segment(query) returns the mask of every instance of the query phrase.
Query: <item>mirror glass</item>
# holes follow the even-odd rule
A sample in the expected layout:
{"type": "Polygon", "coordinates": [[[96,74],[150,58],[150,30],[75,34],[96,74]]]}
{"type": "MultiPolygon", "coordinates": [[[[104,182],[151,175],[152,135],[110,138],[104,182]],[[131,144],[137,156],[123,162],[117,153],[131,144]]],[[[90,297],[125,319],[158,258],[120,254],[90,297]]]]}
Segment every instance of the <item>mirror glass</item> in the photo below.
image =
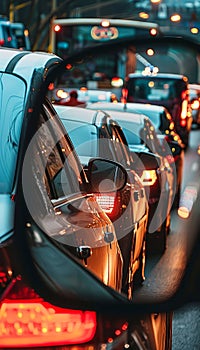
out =
{"type": "MultiPolygon", "coordinates": [[[[107,110],[99,105],[100,113],[87,109],[90,103],[102,102],[122,103],[126,113],[126,103],[123,90],[128,74],[137,72],[145,75],[148,67],[153,72],[185,74],[191,81],[197,78],[199,52],[193,46],[188,44],[187,48],[180,41],[151,38],[144,43],[137,40],[123,44],[123,42],[107,45],[102,49],[100,45],[82,55],[77,53],[73,59],[66,59],[62,72],[58,71],[49,85],[47,97],[56,110],[43,106],[38,130],[34,144],[30,146],[24,166],[23,186],[27,205],[32,217],[43,232],[58,243],[63,251],[72,254],[72,258],[104,284],[126,299],[131,299],[134,303],[166,301],[177,290],[184,272],[191,244],[188,245],[188,232],[183,228],[190,215],[183,217],[178,216],[179,203],[174,209],[173,202],[175,195],[174,182],[177,187],[177,174],[173,173],[173,182],[165,181],[165,189],[170,198],[165,202],[164,191],[158,191],[151,201],[158,197],[159,205],[163,204],[163,216],[159,216],[158,207],[151,213],[153,225],[148,224],[149,196],[157,187],[160,168],[137,174],[131,164],[132,160],[128,142],[121,134],[120,124],[113,122],[106,117],[107,110]],[[110,159],[114,151],[121,157],[121,164],[129,170],[127,187],[119,197],[106,196],[98,203],[97,196],[81,190],[84,183],[96,181],[100,161],[96,160],[92,163],[93,172],[88,171],[90,158],[95,156],[110,159]],[[81,140],[86,129],[87,138],[91,137],[95,146],[88,150],[84,143],[85,153],[78,155],[73,147],[72,131],[79,129],[79,134],[75,135],[81,140]],[[152,245],[146,232],[148,227],[162,239],[161,249],[156,249],[157,240],[152,245]],[[107,133],[113,136],[111,142],[105,143],[100,152],[94,137],[105,138],[107,133]],[[29,182],[32,177],[33,190],[37,187],[38,198],[31,196],[29,182]],[[41,220],[38,218],[38,199],[39,197],[41,220]],[[59,131],[65,126],[67,137],[59,131]],[[61,118],[61,125],[55,120],[54,116],[61,118]],[[67,117],[62,116],[66,113],[58,108],[66,108],[67,117]],[[113,205],[117,205],[112,216],[113,205]],[[122,234],[118,236],[117,230],[121,230],[122,234]],[[150,56],[148,49],[155,53],[150,56]],[[137,244],[139,251],[134,250],[137,244]],[[127,228],[127,236],[123,228],[127,228]],[[133,192],[130,197],[130,187],[133,192]],[[137,267],[132,265],[137,261],[137,267]],[[77,102],[70,103],[72,99],[77,102]],[[88,124],[90,128],[84,128],[88,124]],[[85,119],[81,119],[82,114],[85,119]],[[147,258],[147,248],[149,253],[147,258]]],[[[194,203],[199,186],[198,170],[192,179],[188,179],[184,173],[178,194],[184,194],[186,199],[179,197],[183,207],[187,205],[188,193],[194,203]],[[191,189],[191,180],[194,191],[185,192],[185,189],[191,189]]],[[[155,143],[160,141],[155,135],[154,125],[149,123],[151,134],[147,136],[147,124],[145,124],[144,133],[134,146],[136,156],[145,149],[144,139],[152,153],[156,153],[155,143]]],[[[124,182],[124,171],[112,166],[105,162],[107,177],[112,184],[102,188],[102,192],[113,191],[113,181],[116,176],[116,187],[120,188],[124,182]],[[113,172],[110,178],[110,166],[113,172]]],[[[163,163],[166,179],[173,171],[173,167],[167,158],[163,163]]],[[[195,160],[199,165],[199,158],[194,151],[195,160]]],[[[190,242],[194,241],[191,233],[190,242]]]]}

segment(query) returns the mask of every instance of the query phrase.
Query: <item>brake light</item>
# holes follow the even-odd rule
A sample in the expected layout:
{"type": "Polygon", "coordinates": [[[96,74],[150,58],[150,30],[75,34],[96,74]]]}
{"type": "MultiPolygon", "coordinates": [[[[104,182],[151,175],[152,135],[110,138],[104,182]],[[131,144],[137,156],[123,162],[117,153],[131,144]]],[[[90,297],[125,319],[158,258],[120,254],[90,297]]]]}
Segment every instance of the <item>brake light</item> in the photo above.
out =
{"type": "Polygon", "coordinates": [[[120,196],[113,192],[109,193],[100,193],[96,194],[97,201],[100,206],[103,210],[109,217],[111,219],[112,219],[118,215],[121,207],[120,202],[120,196]]]}
{"type": "Polygon", "coordinates": [[[182,119],[186,119],[187,115],[187,107],[188,103],[187,100],[184,100],[182,103],[181,120],[182,119]]]}
{"type": "Polygon", "coordinates": [[[157,177],[156,170],[143,170],[143,172],[141,178],[143,186],[150,186],[154,185],[157,180],[157,177]]]}
{"type": "Polygon", "coordinates": [[[57,307],[45,301],[35,293],[35,291],[24,285],[20,277],[14,281],[13,286],[0,305],[0,335],[1,341],[0,348],[14,347],[17,348],[43,346],[49,346],[73,344],[81,344],[90,341],[94,337],[96,330],[96,313],[91,311],[74,310],[57,307]]]}
{"type": "Polygon", "coordinates": [[[0,46],[4,46],[5,42],[5,40],[4,39],[0,39],[0,46]]]}

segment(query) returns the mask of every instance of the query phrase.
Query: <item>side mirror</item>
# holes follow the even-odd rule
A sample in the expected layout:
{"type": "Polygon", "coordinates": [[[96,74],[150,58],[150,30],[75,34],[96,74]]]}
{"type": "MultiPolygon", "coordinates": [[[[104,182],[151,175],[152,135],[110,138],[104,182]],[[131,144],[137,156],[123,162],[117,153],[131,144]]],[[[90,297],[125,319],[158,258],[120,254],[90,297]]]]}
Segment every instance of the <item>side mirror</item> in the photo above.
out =
{"type": "Polygon", "coordinates": [[[143,170],[144,168],[147,170],[157,169],[160,165],[161,164],[161,160],[159,156],[152,153],[142,152],[134,152],[132,151],[131,153],[135,161],[135,165],[134,167],[139,170],[143,170]]]}
{"type": "Polygon", "coordinates": [[[96,193],[101,192],[107,193],[121,190],[126,185],[127,179],[127,173],[123,166],[113,161],[99,158],[89,160],[87,173],[90,184],[90,188],[92,192],[96,193]]]}

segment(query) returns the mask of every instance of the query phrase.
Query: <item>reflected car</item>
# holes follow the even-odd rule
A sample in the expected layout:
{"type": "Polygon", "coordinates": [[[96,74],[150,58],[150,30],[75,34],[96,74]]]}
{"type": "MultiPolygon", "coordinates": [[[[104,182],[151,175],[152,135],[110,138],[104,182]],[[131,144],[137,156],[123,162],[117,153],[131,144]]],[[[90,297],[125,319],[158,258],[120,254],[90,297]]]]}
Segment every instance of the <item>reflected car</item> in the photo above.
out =
{"type": "Polygon", "coordinates": [[[169,163],[164,153],[160,142],[155,131],[155,129],[151,121],[146,115],[139,113],[130,113],[123,111],[118,111],[118,104],[104,104],[97,103],[95,104],[90,104],[87,108],[94,110],[102,110],[109,114],[112,119],[119,123],[123,131],[134,160],[132,166],[137,172],[140,177],[145,188],[149,206],[149,215],[147,240],[156,243],[157,249],[163,253],[166,247],[167,236],[170,230],[171,212],[173,202],[175,194],[174,187],[175,189],[176,180],[174,177],[175,171],[169,163]],[[147,160],[143,160],[146,156],[147,160]]]}
{"type": "Polygon", "coordinates": [[[187,148],[189,142],[189,138],[192,122],[192,115],[189,100],[189,96],[188,79],[186,76],[179,74],[162,73],[152,74],[149,72],[143,75],[139,73],[130,73],[127,79],[126,85],[127,91],[127,102],[136,102],[149,103],[157,105],[162,105],[166,107],[170,113],[175,124],[176,131],[180,136],[186,148],[187,148]]]}
{"type": "MultiPolygon", "coordinates": [[[[175,190],[174,188],[175,193],[173,205],[173,208],[178,208],[180,199],[182,182],[183,175],[184,153],[184,145],[179,135],[176,131],[174,123],[170,114],[167,109],[163,106],[155,105],[144,103],[132,103],[130,102],[125,105],[122,103],[117,103],[113,104],[107,103],[100,103],[96,106],[104,110],[111,111],[109,110],[124,111],[130,113],[141,113],[146,115],[150,119],[153,124],[155,128],[156,133],[161,144],[163,148],[163,151],[173,171],[175,171],[174,178],[176,180],[174,184],[175,190]]],[[[88,104],[89,109],[91,104],[88,104]]]]}
{"type": "Polygon", "coordinates": [[[104,157],[116,161],[123,165],[128,174],[128,180],[126,186],[122,191],[118,191],[117,196],[113,196],[112,193],[108,194],[104,193],[98,194],[97,198],[99,203],[113,222],[114,224],[120,248],[122,253],[124,266],[123,271],[123,284],[122,288],[123,292],[131,296],[133,288],[141,284],[145,277],[146,243],[146,231],[148,216],[148,205],[144,188],[138,175],[130,168],[131,162],[131,157],[124,136],[118,123],[113,121],[108,115],[101,111],[94,111],[82,108],[71,108],[64,106],[54,105],[55,108],[74,145],[79,157],[87,172],[88,162],[92,157],[104,157]]]}

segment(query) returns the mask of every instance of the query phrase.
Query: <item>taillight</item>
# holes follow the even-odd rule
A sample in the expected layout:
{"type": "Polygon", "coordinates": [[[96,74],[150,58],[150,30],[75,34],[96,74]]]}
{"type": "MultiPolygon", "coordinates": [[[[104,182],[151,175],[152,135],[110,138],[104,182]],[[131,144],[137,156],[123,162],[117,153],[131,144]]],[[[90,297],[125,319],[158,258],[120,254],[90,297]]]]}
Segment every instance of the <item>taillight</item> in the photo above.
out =
{"type": "Polygon", "coordinates": [[[111,219],[112,219],[117,216],[118,216],[119,212],[119,211],[121,207],[120,203],[121,203],[120,199],[120,195],[119,195],[114,192],[110,192],[112,193],[101,193],[95,194],[97,199],[98,203],[103,210],[109,217],[111,219]]]}
{"type": "Polygon", "coordinates": [[[4,46],[5,42],[5,40],[4,39],[0,39],[0,46],[4,46]]]}
{"type": "Polygon", "coordinates": [[[81,344],[90,341],[94,337],[96,330],[96,313],[91,311],[74,310],[57,307],[45,301],[35,293],[35,291],[24,285],[20,277],[13,282],[13,286],[0,304],[0,348],[14,347],[17,348],[43,346],[49,346],[73,344],[81,344]]]}
{"type": "Polygon", "coordinates": [[[187,118],[187,108],[188,104],[187,100],[184,100],[182,103],[181,118],[183,120],[187,118]]]}
{"type": "Polygon", "coordinates": [[[156,170],[143,170],[142,174],[141,179],[143,186],[150,186],[154,185],[157,179],[157,175],[156,170]]]}

